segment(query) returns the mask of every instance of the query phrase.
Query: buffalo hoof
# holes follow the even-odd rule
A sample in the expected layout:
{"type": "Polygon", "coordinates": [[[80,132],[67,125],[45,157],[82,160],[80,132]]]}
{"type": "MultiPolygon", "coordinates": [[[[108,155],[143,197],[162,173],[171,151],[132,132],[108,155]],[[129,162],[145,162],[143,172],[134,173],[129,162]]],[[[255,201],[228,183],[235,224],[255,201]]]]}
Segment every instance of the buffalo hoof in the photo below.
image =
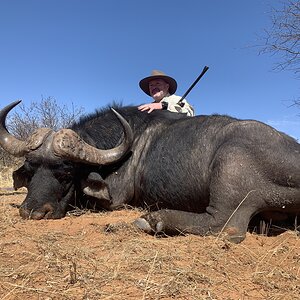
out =
{"type": "Polygon", "coordinates": [[[163,231],[163,223],[161,221],[156,224],[155,228],[152,228],[148,221],[143,218],[137,218],[133,223],[134,226],[143,231],[147,233],[158,233],[163,231]]]}
{"type": "Polygon", "coordinates": [[[242,233],[237,229],[239,228],[233,227],[228,227],[230,228],[226,228],[224,232],[225,234],[225,239],[232,243],[233,243],[237,244],[242,242],[245,238],[246,237],[246,233],[242,233]]]}
{"type": "Polygon", "coordinates": [[[244,236],[240,235],[235,235],[237,236],[227,236],[227,240],[232,243],[237,244],[241,243],[245,238],[245,234],[244,236]]]}

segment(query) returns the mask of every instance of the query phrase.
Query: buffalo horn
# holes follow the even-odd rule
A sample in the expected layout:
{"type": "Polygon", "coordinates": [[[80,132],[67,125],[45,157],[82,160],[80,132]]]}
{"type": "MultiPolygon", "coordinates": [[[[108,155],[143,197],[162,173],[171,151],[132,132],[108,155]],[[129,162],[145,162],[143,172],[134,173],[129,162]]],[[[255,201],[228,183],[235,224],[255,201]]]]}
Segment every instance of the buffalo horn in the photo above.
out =
{"type": "Polygon", "coordinates": [[[10,104],[3,108],[0,112],[0,146],[9,153],[14,156],[21,157],[27,153],[39,147],[43,142],[45,138],[51,131],[51,129],[43,128],[39,129],[32,134],[26,141],[22,141],[18,139],[13,136],[8,132],[5,124],[7,115],[13,108],[21,102],[21,99],[10,104]]]}
{"type": "Polygon", "coordinates": [[[53,145],[54,153],[58,156],[76,161],[92,164],[101,165],[105,165],[117,162],[119,160],[128,152],[132,144],[133,140],[133,133],[130,126],[126,120],[117,112],[112,108],[113,111],[121,123],[124,129],[124,138],[121,144],[114,148],[106,150],[96,148],[88,144],[74,131],[70,129],[62,129],[58,131],[55,135],[53,139],[53,145]]]}

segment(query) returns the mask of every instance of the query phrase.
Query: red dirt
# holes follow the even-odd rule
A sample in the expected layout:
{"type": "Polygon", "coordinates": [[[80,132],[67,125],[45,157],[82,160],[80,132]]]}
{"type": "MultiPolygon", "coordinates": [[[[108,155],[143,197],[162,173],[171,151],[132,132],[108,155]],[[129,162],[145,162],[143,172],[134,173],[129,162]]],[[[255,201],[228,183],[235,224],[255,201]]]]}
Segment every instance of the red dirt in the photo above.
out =
{"type": "Polygon", "coordinates": [[[269,237],[248,233],[246,239],[240,244],[236,245],[212,236],[202,237],[192,235],[164,238],[159,238],[137,231],[130,223],[142,213],[137,210],[125,210],[103,213],[88,213],[78,216],[68,216],[59,220],[45,220],[37,221],[21,219],[16,208],[9,203],[20,204],[26,195],[0,195],[0,299],[111,299],[115,300],[134,299],[252,299],[300,299],[300,239],[296,231],[287,231],[275,237],[269,237]]]}

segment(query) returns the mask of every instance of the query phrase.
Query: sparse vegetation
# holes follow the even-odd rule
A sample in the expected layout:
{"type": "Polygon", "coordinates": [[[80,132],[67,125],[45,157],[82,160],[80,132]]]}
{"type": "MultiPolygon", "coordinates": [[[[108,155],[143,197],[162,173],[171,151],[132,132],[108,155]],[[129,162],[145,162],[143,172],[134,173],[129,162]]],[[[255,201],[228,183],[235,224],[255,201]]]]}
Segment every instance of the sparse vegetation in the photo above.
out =
{"type": "Polygon", "coordinates": [[[20,203],[25,195],[0,196],[0,291],[1,299],[109,299],[117,300],[132,299],[190,299],[270,299],[277,300],[300,299],[300,258],[299,254],[300,240],[295,231],[288,231],[275,237],[269,237],[248,233],[245,241],[238,245],[228,243],[220,238],[195,236],[191,235],[166,238],[154,237],[138,231],[131,226],[131,222],[143,212],[136,210],[124,210],[102,213],[86,213],[78,217],[71,215],[63,219],[34,221],[20,219],[17,208],[11,207],[10,203],[20,203]]]}
{"type": "MultiPolygon", "coordinates": [[[[277,70],[288,70],[296,74],[297,79],[300,79],[300,7],[300,0],[287,0],[282,2],[283,4],[282,10],[273,8],[270,14],[271,18],[271,24],[270,28],[265,30],[262,39],[262,45],[260,45],[260,53],[266,53],[274,55],[278,58],[275,68],[277,70]]],[[[300,98],[293,99],[293,105],[300,107],[300,98]]]]}
{"type": "MultiPolygon", "coordinates": [[[[76,108],[72,103],[70,107],[63,104],[58,104],[56,100],[52,96],[47,98],[42,98],[41,101],[33,101],[28,107],[21,103],[8,117],[7,127],[10,133],[22,140],[26,139],[30,135],[38,128],[45,127],[55,130],[68,127],[82,115],[84,110],[83,108],[76,108]]],[[[20,159],[13,157],[3,150],[0,145],[0,173],[3,168],[8,167],[13,167],[16,165],[20,164],[20,159]]]]}
{"type": "Polygon", "coordinates": [[[68,127],[81,116],[83,112],[83,108],[78,108],[74,107],[73,103],[69,106],[62,104],[58,104],[55,98],[51,97],[46,98],[42,98],[41,101],[33,101],[28,107],[21,103],[11,114],[8,118],[8,128],[11,133],[18,138],[22,139],[26,139],[30,135],[38,128],[44,127],[53,129],[55,131],[59,129],[68,127]]]}

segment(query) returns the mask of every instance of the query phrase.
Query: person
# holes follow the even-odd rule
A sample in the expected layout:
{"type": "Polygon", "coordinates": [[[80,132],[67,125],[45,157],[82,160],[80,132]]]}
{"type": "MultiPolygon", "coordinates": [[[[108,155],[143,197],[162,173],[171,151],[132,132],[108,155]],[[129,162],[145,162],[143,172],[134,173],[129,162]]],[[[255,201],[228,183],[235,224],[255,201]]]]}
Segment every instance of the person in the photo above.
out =
{"type": "Polygon", "coordinates": [[[176,95],[175,94],[177,87],[177,83],[175,79],[158,70],[153,70],[151,75],[141,80],[139,83],[140,88],[148,95],[153,98],[153,102],[151,103],[141,105],[137,108],[141,111],[148,111],[149,114],[154,110],[168,110],[172,112],[179,113],[184,113],[190,116],[195,116],[194,108],[184,99],[182,100],[181,105],[178,103],[181,97],[176,95]]]}

